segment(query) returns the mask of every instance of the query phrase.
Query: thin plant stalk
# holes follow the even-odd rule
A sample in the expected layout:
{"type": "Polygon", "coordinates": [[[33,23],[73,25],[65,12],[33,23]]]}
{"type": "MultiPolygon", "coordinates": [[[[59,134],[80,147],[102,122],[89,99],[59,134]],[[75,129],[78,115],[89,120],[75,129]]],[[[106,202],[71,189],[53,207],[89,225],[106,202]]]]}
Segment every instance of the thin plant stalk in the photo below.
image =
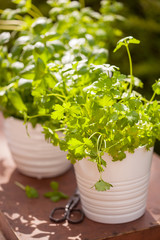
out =
{"type": "Polygon", "coordinates": [[[150,100],[151,103],[154,99],[156,94],[155,92],[154,92],[150,100]]]}
{"type": "Polygon", "coordinates": [[[62,102],[66,101],[65,100],[61,98],[65,98],[65,96],[58,94],[50,93],[52,94],[47,94],[47,96],[54,96],[58,98],[56,99],[58,99],[62,102]]]}
{"type": "Polygon", "coordinates": [[[43,15],[40,11],[36,6],[32,4],[31,6],[32,10],[36,12],[41,18],[43,15]]]}
{"type": "Polygon", "coordinates": [[[16,181],[15,180],[15,184],[23,190],[25,190],[25,186],[20,183],[16,181]]]}
{"type": "Polygon", "coordinates": [[[28,15],[29,13],[31,17],[32,16],[34,18],[38,18],[39,16],[39,14],[38,14],[32,10],[30,8],[28,11],[28,15]]]}
{"type": "Polygon", "coordinates": [[[129,60],[130,70],[130,75],[131,79],[130,86],[130,94],[132,91],[134,79],[133,74],[133,69],[131,55],[129,49],[128,44],[125,45],[127,50],[129,60]]]}

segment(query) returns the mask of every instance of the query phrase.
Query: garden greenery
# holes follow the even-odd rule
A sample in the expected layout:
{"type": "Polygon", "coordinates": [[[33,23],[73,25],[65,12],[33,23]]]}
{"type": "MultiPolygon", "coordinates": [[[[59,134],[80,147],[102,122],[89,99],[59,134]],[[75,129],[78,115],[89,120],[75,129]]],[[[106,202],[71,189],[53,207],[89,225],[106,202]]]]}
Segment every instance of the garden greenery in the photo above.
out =
{"type": "Polygon", "coordinates": [[[152,85],[153,95],[150,102],[137,92],[137,87],[143,87],[142,82],[133,76],[132,61],[129,47],[129,43],[138,44],[138,40],[130,36],[119,41],[115,51],[125,45],[129,59],[130,72],[129,76],[122,75],[117,67],[106,63],[108,59],[107,40],[115,35],[117,30],[112,28],[111,22],[117,19],[122,19],[119,15],[108,12],[109,0],[102,1],[101,13],[95,12],[89,8],[82,8],[77,1],[66,0],[48,1],[51,7],[50,18],[43,17],[39,11],[32,5],[31,1],[13,0],[17,5],[17,9],[10,12],[6,10],[1,14],[2,22],[8,26],[12,31],[14,26],[16,31],[0,33],[0,107],[5,117],[12,116],[31,121],[32,125],[42,122],[46,139],[55,145],[59,145],[61,149],[68,152],[67,158],[73,163],[84,158],[96,163],[101,177],[94,186],[99,191],[109,190],[112,185],[103,181],[101,174],[108,165],[103,159],[104,153],[108,153],[114,161],[123,160],[126,155],[126,151],[133,153],[136,148],[144,146],[148,149],[154,145],[155,139],[160,139],[160,106],[158,101],[154,99],[155,95],[160,95],[160,79],[152,85]],[[59,137],[58,131],[64,132],[63,137],[59,137]]]}
{"type": "MultiPolygon", "coordinates": [[[[51,183],[50,181],[50,186],[52,190],[53,191],[51,191],[44,193],[44,197],[49,198],[51,201],[56,202],[57,202],[62,199],[67,199],[68,197],[67,195],[62,192],[59,191],[59,184],[57,182],[53,181],[51,183]]],[[[26,196],[29,198],[37,198],[39,197],[39,193],[38,192],[35,188],[28,185],[25,186],[19,182],[16,181],[15,184],[24,191],[25,191],[26,196]]]]}
{"type": "MultiPolygon", "coordinates": [[[[58,69],[63,65],[77,61],[87,60],[89,65],[91,63],[98,64],[107,62],[108,56],[107,44],[109,40],[117,34],[117,29],[112,27],[112,22],[121,18],[118,14],[110,12],[110,8],[106,9],[106,4],[108,7],[108,1],[102,1],[102,5],[100,13],[94,11],[90,8],[81,8],[79,1],[62,0],[49,0],[50,9],[49,18],[43,17],[39,10],[34,6],[30,0],[23,1],[21,0],[12,0],[17,6],[16,10],[8,9],[4,10],[1,15],[1,29],[11,30],[8,32],[2,32],[0,35],[0,109],[3,113],[5,117],[12,116],[22,119],[27,115],[32,116],[45,114],[37,99],[42,94],[44,95],[48,89],[52,89],[59,84],[62,84],[59,75],[58,69]]],[[[41,123],[47,120],[42,117],[32,118],[32,124],[41,123]]],[[[52,102],[52,106],[60,101],[57,97],[52,102]]],[[[83,71],[83,66],[78,70],[83,71]]]]}
{"type": "MultiPolygon", "coordinates": [[[[126,156],[126,151],[133,153],[135,149],[145,146],[148,151],[154,145],[155,139],[160,139],[160,105],[158,101],[154,100],[155,94],[160,95],[160,79],[155,82],[152,87],[153,91],[153,96],[149,101],[136,91],[137,87],[143,87],[141,81],[133,76],[132,61],[129,48],[129,44],[138,44],[140,41],[131,37],[127,37],[119,41],[115,50],[116,52],[120,47],[125,46],[128,54],[130,66],[130,75],[128,76],[121,74],[118,68],[107,64],[99,65],[92,64],[88,65],[87,62],[76,62],[66,68],[58,69],[61,74],[62,80],[65,84],[59,85],[56,90],[61,103],[50,106],[48,110],[51,120],[44,127],[45,136],[50,139],[53,144],[59,144],[61,149],[68,152],[67,157],[72,163],[85,158],[97,164],[98,169],[100,173],[100,178],[94,186],[99,191],[109,190],[112,185],[103,181],[101,174],[108,165],[103,159],[104,153],[110,154],[113,161],[123,160],[126,156]],[[55,121],[60,122],[60,128],[56,130],[56,126],[51,124],[55,121]],[[59,139],[57,132],[64,131],[64,137],[59,139]],[[79,65],[83,65],[83,71],[79,71],[79,65]]],[[[46,109],[46,104],[51,102],[52,97],[55,97],[55,89],[48,94],[41,95],[41,99],[46,109]]]]}

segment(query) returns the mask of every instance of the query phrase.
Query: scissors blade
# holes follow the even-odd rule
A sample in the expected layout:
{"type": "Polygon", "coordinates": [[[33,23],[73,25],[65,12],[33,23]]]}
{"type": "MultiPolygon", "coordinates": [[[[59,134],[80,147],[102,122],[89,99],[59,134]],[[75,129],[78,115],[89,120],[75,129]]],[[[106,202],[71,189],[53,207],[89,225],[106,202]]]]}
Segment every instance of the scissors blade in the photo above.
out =
{"type": "Polygon", "coordinates": [[[67,205],[66,206],[66,211],[68,210],[72,210],[75,206],[76,207],[80,200],[79,190],[77,189],[76,188],[75,192],[70,199],[67,205]]]}

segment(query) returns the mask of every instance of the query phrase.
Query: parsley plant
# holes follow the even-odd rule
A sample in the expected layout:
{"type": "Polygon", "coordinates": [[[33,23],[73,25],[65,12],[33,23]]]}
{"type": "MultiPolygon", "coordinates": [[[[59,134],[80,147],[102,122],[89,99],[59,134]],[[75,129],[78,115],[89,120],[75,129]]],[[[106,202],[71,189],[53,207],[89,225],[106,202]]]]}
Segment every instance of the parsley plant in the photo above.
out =
{"type": "MultiPolygon", "coordinates": [[[[100,173],[100,178],[94,186],[99,191],[103,191],[109,189],[112,185],[103,181],[101,174],[107,166],[107,162],[103,158],[104,153],[108,153],[112,158],[113,161],[122,161],[126,156],[126,151],[133,153],[135,149],[145,146],[148,151],[153,145],[156,139],[160,140],[160,103],[155,98],[155,94],[160,95],[160,79],[155,82],[152,87],[153,91],[153,97],[149,100],[145,99],[141,94],[137,92],[137,87],[143,87],[143,83],[133,75],[131,55],[129,49],[129,44],[132,43],[138,44],[140,42],[132,37],[128,37],[118,42],[115,52],[122,46],[126,47],[129,58],[130,70],[130,76],[122,75],[117,67],[106,64],[98,65],[90,64],[86,61],[75,62],[67,67],[65,66],[60,70],[62,81],[65,79],[65,85],[59,85],[57,90],[61,93],[61,104],[55,104],[49,111],[51,119],[49,123],[45,126],[44,131],[47,137],[54,143],[55,139],[58,141],[61,149],[68,152],[67,157],[72,163],[86,158],[90,161],[95,162],[100,173]],[[57,129],[51,125],[52,121],[59,121],[61,128],[57,129]],[[56,132],[60,130],[64,132],[64,137],[58,140],[56,132]]],[[[44,102],[50,101],[51,93],[48,95],[41,96],[44,102]]]]}

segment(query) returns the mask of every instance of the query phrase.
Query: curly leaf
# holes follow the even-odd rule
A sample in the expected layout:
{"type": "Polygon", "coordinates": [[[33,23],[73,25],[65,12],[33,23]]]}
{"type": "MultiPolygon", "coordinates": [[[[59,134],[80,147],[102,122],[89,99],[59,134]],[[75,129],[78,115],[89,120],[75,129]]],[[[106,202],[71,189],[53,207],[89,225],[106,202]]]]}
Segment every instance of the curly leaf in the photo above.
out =
{"type": "Polygon", "coordinates": [[[57,104],[54,106],[54,110],[56,111],[52,112],[51,117],[52,118],[56,120],[60,120],[64,118],[64,112],[65,110],[61,105],[57,104]]]}

